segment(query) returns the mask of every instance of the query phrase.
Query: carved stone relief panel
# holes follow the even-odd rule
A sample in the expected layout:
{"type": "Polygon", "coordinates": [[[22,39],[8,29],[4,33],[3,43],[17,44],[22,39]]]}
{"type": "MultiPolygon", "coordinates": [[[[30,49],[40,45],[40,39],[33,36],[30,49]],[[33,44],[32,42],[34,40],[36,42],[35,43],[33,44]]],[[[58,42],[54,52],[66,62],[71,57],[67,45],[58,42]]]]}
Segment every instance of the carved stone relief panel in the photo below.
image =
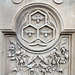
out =
{"type": "Polygon", "coordinates": [[[13,36],[9,35],[11,36],[7,36],[7,44],[8,42],[7,51],[7,66],[9,70],[8,75],[69,75],[69,71],[70,65],[69,67],[70,61],[70,57],[69,52],[70,54],[70,36],[66,35],[62,35],[60,38],[60,40],[58,44],[51,50],[45,53],[39,53],[41,54],[37,53],[33,53],[29,52],[20,44],[15,36],[13,36]]]}
{"type": "Polygon", "coordinates": [[[69,72],[69,66],[68,66],[70,63],[70,54],[69,56],[70,48],[70,35],[64,35],[60,34],[63,29],[63,25],[62,20],[58,12],[52,7],[46,4],[41,3],[37,3],[35,4],[31,4],[26,6],[21,9],[16,17],[14,29],[16,34],[15,35],[11,34],[12,35],[6,35],[7,39],[7,66],[8,68],[7,73],[8,71],[7,75],[69,75],[68,70],[69,72]]]}
{"type": "Polygon", "coordinates": [[[39,3],[40,4],[35,4],[27,6],[22,9],[21,8],[21,13],[18,14],[17,16],[18,16],[16,20],[16,28],[15,26],[16,34],[18,39],[21,43],[28,51],[33,52],[43,52],[53,48],[54,44],[56,44],[58,41],[60,36],[60,32],[61,32],[63,28],[62,25],[62,21],[60,16],[56,10],[50,6],[49,6],[45,4],[39,3]]]}

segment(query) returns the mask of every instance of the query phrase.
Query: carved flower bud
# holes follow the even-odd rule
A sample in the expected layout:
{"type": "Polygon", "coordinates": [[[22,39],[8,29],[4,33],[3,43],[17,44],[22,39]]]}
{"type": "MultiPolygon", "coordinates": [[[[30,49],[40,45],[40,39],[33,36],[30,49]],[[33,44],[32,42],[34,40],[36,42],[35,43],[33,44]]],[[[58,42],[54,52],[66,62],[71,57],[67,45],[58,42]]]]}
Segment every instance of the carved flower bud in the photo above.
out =
{"type": "Polygon", "coordinates": [[[45,75],[45,69],[42,69],[41,72],[42,75],[45,75]]]}
{"type": "Polygon", "coordinates": [[[21,58],[20,61],[21,64],[24,62],[21,58]]]}
{"type": "Polygon", "coordinates": [[[13,68],[13,72],[17,72],[17,68],[13,68]]]}
{"type": "Polygon", "coordinates": [[[10,45],[10,46],[9,50],[13,50],[11,51],[15,50],[15,46],[14,45],[10,45]]]}
{"type": "Polygon", "coordinates": [[[11,57],[12,56],[10,52],[8,55],[8,57],[11,57]]]}
{"type": "Polygon", "coordinates": [[[63,71],[63,69],[61,67],[58,72],[62,73],[63,71]]]}
{"type": "Polygon", "coordinates": [[[30,37],[33,35],[30,33],[27,35],[30,37]]]}
{"type": "Polygon", "coordinates": [[[61,52],[64,56],[65,52],[65,48],[63,48],[65,47],[61,48],[61,52]]]}
{"type": "Polygon", "coordinates": [[[54,60],[52,60],[51,64],[54,65],[56,65],[56,61],[54,60]]]}
{"type": "Polygon", "coordinates": [[[60,58],[59,63],[60,64],[65,64],[66,62],[64,58],[60,58]]]}
{"type": "Polygon", "coordinates": [[[31,68],[30,73],[32,75],[34,74],[34,70],[32,69],[31,68]]]}
{"type": "Polygon", "coordinates": [[[13,57],[16,55],[14,54],[10,55],[13,57]]]}
{"type": "Polygon", "coordinates": [[[51,72],[51,67],[49,65],[46,69],[47,72],[51,72]]]}
{"type": "Polygon", "coordinates": [[[46,33],[43,35],[46,37],[49,35],[46,33]]]}
{"type": "Polygon", "coordinates": [[[67,60],[69,57],[69,55],[67,51],[65,54],[65,59],[67,60]]]}
{"type": "Polygon", "coordinates": [[[20,55],[21,53],[21,51],[16,51],[16,55],[20,55]]]}

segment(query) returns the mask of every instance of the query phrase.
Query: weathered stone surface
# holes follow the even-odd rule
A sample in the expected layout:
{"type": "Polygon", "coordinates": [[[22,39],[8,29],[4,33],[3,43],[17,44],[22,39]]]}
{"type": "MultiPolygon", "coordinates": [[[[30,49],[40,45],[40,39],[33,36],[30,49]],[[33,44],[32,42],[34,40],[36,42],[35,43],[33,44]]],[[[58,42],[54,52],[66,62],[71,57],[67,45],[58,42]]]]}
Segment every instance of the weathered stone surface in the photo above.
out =
{"type": "Polygon", "coordinates": [[[75,50],[74,52],[75,46],[74,47],[75,40],[75,22],[74,24],[75,16],[75,1],[73,0],[34,0],[0,0],[0,75],[74,75],[75,73],[75,67],[74,69],[75,63],[75,50]]]}

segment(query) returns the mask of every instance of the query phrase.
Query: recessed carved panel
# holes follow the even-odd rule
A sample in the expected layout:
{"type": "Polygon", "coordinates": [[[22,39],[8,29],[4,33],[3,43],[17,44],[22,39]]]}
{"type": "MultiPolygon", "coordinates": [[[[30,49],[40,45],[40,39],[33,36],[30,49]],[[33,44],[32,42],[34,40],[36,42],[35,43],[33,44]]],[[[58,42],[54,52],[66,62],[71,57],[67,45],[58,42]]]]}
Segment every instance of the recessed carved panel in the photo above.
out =
{"type": "Polygon", "coordinates": [[[46,53],[41,54],[37,53],[33,53],[35,54],[28,52],[27,51],[18,41],[15,37],[11,36],[8,37],[7,42],[8,44],[9,42],[7,49],[7,58],[8,56],[7,63],[9,64],[8,67],[11,72],[10,71],[8,75],[14,75],[12,74],[18,75],[18,74],[23,75],[27,74],[25,75],[66,75],[70,74],[68,73],[70,61],[69,62],[70,58],[70,54],[69,56],[70,48],[69,50],[70,46],[70,36],[66,35],[62,35],[58,44],[50,51],[46,53]]]}
{"type": "Polygon", "coordinates": [[[52,41],[52,40],[55,36],[55,29],[54,28],[47,25],[46,25],[40,28],[40,37],[43,41],[43,42],[47,43],[51,41],[52,41]]]}
{"type": "Polygon", "coordinates": [[[22,39],[28,42],[33,42],[37,37],[37,29],[34,27],[30,25],[29,25],[25,27],[23,27],[22,32],[22,39]]]}
{"type": "Polygon", "coordinates": [[[35,11],[29,15],[30,17],[29,16],[30,22],[31,24],[36,25],[42,25],[46,23],[45,21],[47,18],[47,14],[46,14],[43,12],[39,10],[37,10],[35,11]]]}

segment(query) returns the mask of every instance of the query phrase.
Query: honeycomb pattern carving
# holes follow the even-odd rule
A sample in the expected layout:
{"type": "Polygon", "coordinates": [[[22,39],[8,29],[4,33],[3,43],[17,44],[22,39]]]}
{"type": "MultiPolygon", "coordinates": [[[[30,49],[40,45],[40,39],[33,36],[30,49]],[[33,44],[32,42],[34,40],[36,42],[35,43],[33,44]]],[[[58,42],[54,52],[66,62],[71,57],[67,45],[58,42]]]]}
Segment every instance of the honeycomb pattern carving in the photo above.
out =
{"type": "Polygon", "coordinates": [[[22,32],[22,38],[26,41],[30,43],[31,42],[35,40],[37,36],[37,29],[34,27],[30,25],[29,25],[25,27],[23,27],[22,32]]]}
{"type": "Polygon", "coordinates": [[[37,25],[42,25],[48,22],[47,21],[46,18],[47,20],[47,15],[43,12],[39,10],[37,10],[35,11],[32,13],[31,13],[29,17],[30,21],[29,22],[34,25],[36,24],[37,25]]]}
{"type": "Polygon", "coordinates": [[[47,26],[42,26],[44,27],[40,28],[40,38],[46,43],[50,42],[55,36],[55,29],[53,27],[46,25],[47,26]]]}
{"type": "Polygon", "coordinates": [[[47,14],[43,12],[40,10],[35,10],[35,11],[30,13],[29,16],[29,24],[25,26],[22,27],[22,36],[21,36],[23,40],[24,40],[29,43],[29,45],[30,47],[35,46],[37,48],[39,46],[42,48],[43,47],[48,45],[46,44],[53,40],[55,36],[55,32],[56,28],[52,26],[49,24],[48,25],[47,18],[48,18],[47,14]]]}
{"type": "Polygon", "coordinates": [[[36,53],[37,52],[44,52],[48,50],[50,47],[50,49],[53,48],[54,44],[58,42],[61,30],[62,22],[60,18],[60,15],[58,15],[58,12],[54,9],[44,4],[45,5],[39,4],[33,4],[35,5],[27,6],[29,7],[24,9],[24,7],[22,12],[21,10],[21,13],[17,16],[21,16],[17,18],[17,23],[16,21],[17,25],[16,23],[17,27],[16,25],[17,28],[16,29],[17,37],[22,45],[26,48],[27,48],[28,51],[36,53]],[[43,8],[41,7],[44,6],[43,8]]]}

